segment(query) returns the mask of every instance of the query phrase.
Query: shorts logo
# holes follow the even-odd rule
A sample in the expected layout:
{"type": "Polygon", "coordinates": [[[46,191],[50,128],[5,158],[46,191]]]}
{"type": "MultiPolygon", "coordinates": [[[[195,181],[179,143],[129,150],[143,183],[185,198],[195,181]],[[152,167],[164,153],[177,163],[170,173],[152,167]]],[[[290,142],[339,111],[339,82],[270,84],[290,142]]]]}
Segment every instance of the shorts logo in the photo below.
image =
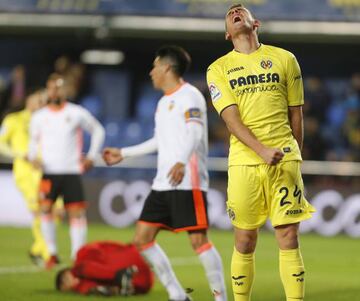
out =
{"type": "Polygon", "coordinates": [[[220,98],[222,96],[220,91],[216,86],[214,83],[210,83],[209,85],[209,89],[211,97],[213,102],[220,98]]]}
{"type": "Polygon", "coordinates": [[[271,68],[273,64],[272,61],[268,60],[264,61],[266,60],[262,60],[260,64],[263,69],[269,69],[271,68]]]}
{"type": "Polygon", "coordinates": [[[235,220],[235,216],[236,218],[235,213],[231,208],[228,208],[227,211],[228,215],[231,220],[235,220]]]}
{"type": "Polygon", "coordinates": [[[292,210],[287,210],[285,214],[287,215],[291,215],[300,214],[303,212],[302,209],[296,209],[292,210]]]}

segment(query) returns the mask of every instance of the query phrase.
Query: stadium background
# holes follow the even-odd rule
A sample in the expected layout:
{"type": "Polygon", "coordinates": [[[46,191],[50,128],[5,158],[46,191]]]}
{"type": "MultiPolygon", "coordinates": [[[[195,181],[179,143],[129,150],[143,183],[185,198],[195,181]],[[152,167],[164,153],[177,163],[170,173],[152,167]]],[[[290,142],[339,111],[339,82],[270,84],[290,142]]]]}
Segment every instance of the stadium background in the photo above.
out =
{"type": "MultiPolygon", "coordinates": [[[[224,12],[233,1],[191,0],[25,0],[21,1],[1,0],[0,8],[0,119],[23,104],[25,90],[30,87],[41,87],[50,73],[54,71],[62,73],[71,84],[68,98],[88,108],[106,128],[106,146],[123,146],[140,142],[152,136],[153,114],[160,94],[153,89],[148,75],[156,49],[165,44],[178,44],[187,49],[194,61],[186,79],[194,84],[209,98],[205,81],[205,69],[216,58],[231,50],[231,43],[224,41],[224,12]]],[[[342,247],[349,250],[349,257],[356,263],[360,248],[354,239],[360,236],[360,20],[360,0],[354,0],[249,0],[241,2],[248,6],[261,21],[260,41],[291,50],[297,57],[302,68],[305,87],[305,107],[304,176],[308,199],[319,209],[314,218],[302,226],[302,232],[313,232],[304,236],[305,245],[315,254],[308,255],[316,262],[315,255],[319,246],[330,246],[335,257],[342,247]]],[[[132,225],[138,215],[154,174],[154,156],[128,161],[118,167],[110,168],[99,166],[86,175],[84,181],[89,202],[90,240],[103,238],[127,240],[131,239],[132,225]],[[101,233],[112,233],[112,237],[101,233]]],[[[30,217],[11,178],[11,163],[0,157],[0,247],[4,251],[0,259],[0,289],[14,283],[5,271],[10,267],[26,265],[26,244],[5,243],[6,239],[14,238],[26,243],[25,228],[16,228],[29,225],[30,217]]],[[[231,228],[225,212],[227,136],[226,129],[209,102],[208,108],[209,130],[211,190],[209,194],[210,206],[210,221],[214,227],[225,230],[231,228]]],[[[360,289],[350,286],[356,277],[345,269],[336,280],[341,287],[330,300],[360,300],[360,289]],[[346,291],[345,281],[355,293],[344,299],[341,292],[346,291]]],[[[226,245],[224,262],[229,255],[226,250],[231,248],[231,231],[215,232],[215,239],[226,245]]],[[[327,281],[326,274],[332,271],[321,266],[321,287],[325,289],[327,281]]],[[[9,300],[23,300],[14,292],[6,295],[9,300]]],[[[319,295],[308,300],[327,300],[319,295]]],[[[173,252],[175,257],[181,256],[183,252],[173,252]]],[[[90,143],[86,137],[84,151],[90,143]]],[[[266,280],[269,286],[272,282],[270,275],[266,280]]],[[[40,273],[38,282],[42,282],[44,276],[40,273]]],[[[33,277],[24,272],[20,277],[33,277]]],[[[271,234],[265,232],[265,242],[271,234]]],[[[46,298],[40,294],[37,299],[46,298]]],[[[339,260],[329,257],[329,261],[339,260]]]]}

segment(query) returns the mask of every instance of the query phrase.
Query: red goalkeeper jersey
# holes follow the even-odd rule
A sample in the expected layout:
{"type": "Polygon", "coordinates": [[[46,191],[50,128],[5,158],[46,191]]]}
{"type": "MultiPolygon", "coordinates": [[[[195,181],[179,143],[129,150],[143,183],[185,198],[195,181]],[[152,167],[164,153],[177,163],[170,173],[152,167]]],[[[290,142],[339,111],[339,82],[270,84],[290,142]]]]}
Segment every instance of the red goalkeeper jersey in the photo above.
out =
{"type": "Polygon", "coordinates": [[[136,294],[140,294],[147,293],[153,285],[154,277],[148,265],[144,260],[133,244],[123,244],[112,242],[105,242],[96,242],[85,245],[78,251],[72,272],[76,277],[80,278],[80,283],[73,289],[82,294],[87,294],[91,289],[101,285],[116,285],[115,279],[116,273],[120,270],[125,269],[131,266],[136,266],[138,271],[133,275],[132,282],[136,294]]]}

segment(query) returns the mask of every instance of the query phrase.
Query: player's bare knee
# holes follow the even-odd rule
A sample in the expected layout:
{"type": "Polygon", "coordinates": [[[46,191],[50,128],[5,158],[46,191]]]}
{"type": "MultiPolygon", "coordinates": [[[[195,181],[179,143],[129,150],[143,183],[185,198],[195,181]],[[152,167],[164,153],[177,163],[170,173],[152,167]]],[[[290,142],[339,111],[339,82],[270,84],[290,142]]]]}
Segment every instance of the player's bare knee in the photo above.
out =
{"type": "Polygon", "coordinates": [[[47,215],[51,213],[52,207],[50,204],[42,204],[40,210],[42,215],[47,215]]]}
{"type": "Polygon", "coordinates": [[[70,219],[75,218],[82,218],[86,216],[86,213],[84,209],[82,208],[73,208],[69,210],[68,211],[69,217],[70,219]]]}
{"type": "Polygon", "coordinates": [[[255,251],[257,240],[257,230],[249,230],[235,229],[235,247],[238,252],[243,254],[247,254],[252,253],[255,251]]]}
{"type": "Polygon", "coordinates": [[[200,248],[205,245],[209,243],[206,233],[206,231],[198,231],[196,232],[189,232],[189,237],[191,245],[194,251],[196,251],[200,248]]]}
{"type": "Polygon", "coordinates": [[[235,247],[238,252],[244,254],[254,253],[256,246],[256,240],[246,237],[246,238],[235,241],[235,247]]]}
{"type": "Polygon", "coordinates": [[[287,225],[276,227],[275,230],[276,236],[280,249],[294,249],[298,248],[299,244],[298,239],[299,241],[298,234],[298,224],[293,224],[295,225],[287,225]]]}
{"type": "Polygon", "coordinates": [[[154,237],[149,235],[145,235],[142,233],[135,233],[135,235],[132,242],[136,247],[139,250],[141,250],[146,246],[154,242],[154,237]]]}

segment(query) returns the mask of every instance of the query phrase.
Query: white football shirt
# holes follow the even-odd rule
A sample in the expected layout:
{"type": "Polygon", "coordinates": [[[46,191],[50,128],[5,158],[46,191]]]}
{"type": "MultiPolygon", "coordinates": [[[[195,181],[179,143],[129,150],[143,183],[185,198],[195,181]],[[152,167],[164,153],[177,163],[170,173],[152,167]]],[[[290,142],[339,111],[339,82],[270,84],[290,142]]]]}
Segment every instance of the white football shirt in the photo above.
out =
{"type": "Polygon", "coordinates": [[[207,169],[208,142],[207,127],[207,113],[206,102],[203,96],[199,90],[188,83],[184,83],[183,85],[170,95],[165,95],[159,100],[155,116],[155,135],[158,153],[157,173],[152,186],[154,190],[162,191],[178,189],[179,190],[185,190],[200,189],[207,192],[209,179],[207,169]],[[198,122],[202,127],[202,134],[200,142],[198,143],[189,158],[186,158],[187,139],[188,133],[187,122],[198,122]],[[182,162],[186,163],[185,175],[182,182],[178,186],[174,187],[169,183],[168,173],[177,162],[182,162]]]}
{"type": "Polygon", "coordinates": [[[100,151],[104,140],[104,130],[102,126],[87,110],[80,106],[75,104],[66,102],[62,108],[58,110],[53,110],[48,106],[41,109],[32,115],[30,126],[30,135],[29,158],[32,160],[40,154],[41,159],[43,166],[43,172],[46,174],[80,174],[82,170],[81,160],[82,156],[82,146],[83,130],[92,134],[90,148],[87,157],[93,160],[100,151]]]}

